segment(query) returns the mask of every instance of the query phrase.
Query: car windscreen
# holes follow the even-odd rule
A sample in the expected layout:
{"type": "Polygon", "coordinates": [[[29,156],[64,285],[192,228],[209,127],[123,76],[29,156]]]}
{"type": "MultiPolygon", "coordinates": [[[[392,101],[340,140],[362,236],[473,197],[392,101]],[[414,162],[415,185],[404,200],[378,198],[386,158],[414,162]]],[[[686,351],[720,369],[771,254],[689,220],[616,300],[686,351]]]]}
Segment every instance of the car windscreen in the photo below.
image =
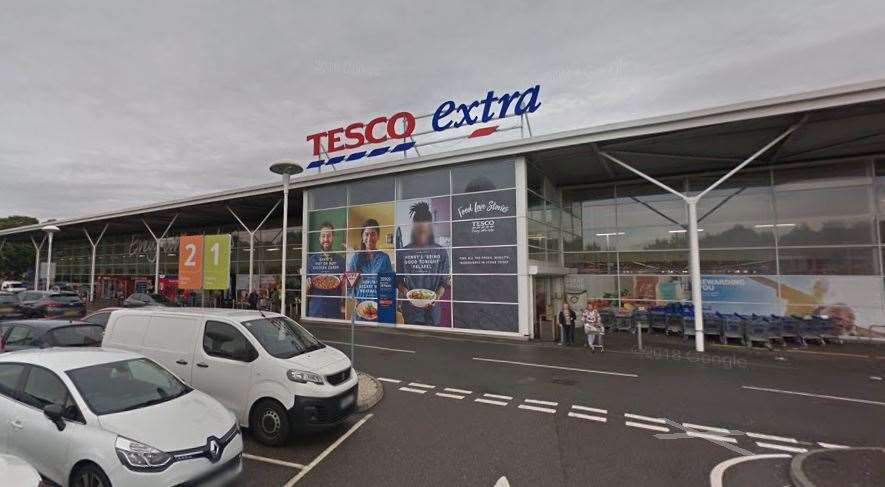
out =
{"type": "Polygon", "coordinates": [[[290,358],[294,356],[324,347],[315,337],[297,323],[286,317],[268,317],[243,322],[244,326],[257,340],[268,353],[277,358],[290,358]]]}
{"type": "Polygon", "coordinates": [[[68,347],[101,346],[104,328],[96,325],[73,325],[53,329],[47,333],[47,339],[53,346],[68,347]]]}
{"type": "Polygon", "coordinates": [[[188,393],[191,389],[166,370],[148,359],[143,358],[96,365],[67,371],[68,375],[91,410],[97,415],[112,414],[141,408],[171,400],[188,393]]]}

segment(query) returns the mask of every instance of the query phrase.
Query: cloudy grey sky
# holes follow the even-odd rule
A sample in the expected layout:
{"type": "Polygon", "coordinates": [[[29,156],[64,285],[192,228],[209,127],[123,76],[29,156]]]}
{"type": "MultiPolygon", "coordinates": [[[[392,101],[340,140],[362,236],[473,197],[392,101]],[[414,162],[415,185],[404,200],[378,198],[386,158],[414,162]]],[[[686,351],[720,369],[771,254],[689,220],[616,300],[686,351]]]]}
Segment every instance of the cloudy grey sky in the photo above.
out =
{"type": "Polygon", "coordinates": [[[43,219],[74,216],[271,181],[267,163],[278,158],[311,159],[306,134],[401,110],[428,113],[444,100],[472,101],[489,90],[510,91],[541,83],[543,107],[531,118],[536,134],[646,117],[885,77],[885,1],[866,1],[583,1],[284,1],[36,1],[0,0],[0,215],[27,214],[43,219]]]}

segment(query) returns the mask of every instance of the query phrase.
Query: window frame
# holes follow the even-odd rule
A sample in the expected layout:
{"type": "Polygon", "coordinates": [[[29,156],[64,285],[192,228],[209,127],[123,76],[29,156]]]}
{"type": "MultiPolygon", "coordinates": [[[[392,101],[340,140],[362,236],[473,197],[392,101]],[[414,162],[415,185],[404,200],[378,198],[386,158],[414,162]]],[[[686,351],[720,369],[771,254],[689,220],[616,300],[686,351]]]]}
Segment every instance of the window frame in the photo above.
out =
{"type": "Polygon", "coordinates": [[[38,369],[45,371],[61,383],[65,391],[65,399],[63,405],[63,414],[62,418],[66,421],[74,422],[85,425],[86,421],[79,403],[64,380],[55,372],[43,366],[32,364],[20,364],[26,366],[21,377],[20,377],[16,392],[18,397],[12,398],[23,405],[43,413],[44,409],[36,406],[27,399],[25,391],[25,387],[33,370],[38,369]],[[76,409],[76,414],[73,416],[65,405],[69,403],[76,409]]]}
{"type": "Polygon", "coordinates": [[[258,357],[258,353],[256,348],[249,339],[246,334],[241,331],[233,324],[228,322],[217,320],[207,319],[203,325],[203,330],[201,338],[201,346],[204,353],[208,356],[214,358],[218,358],[243,363],[250,363],[255,361],[258,357]],[[228,326],[239,334],[248,348],[247,351],[251,350],[250,354],[253,358],[250,360],[246,360],[239,358],[235,358],[228,355],[220,355],[207,350],[205,341],[207,328],[211,324],[218,324],[228,326]]]}

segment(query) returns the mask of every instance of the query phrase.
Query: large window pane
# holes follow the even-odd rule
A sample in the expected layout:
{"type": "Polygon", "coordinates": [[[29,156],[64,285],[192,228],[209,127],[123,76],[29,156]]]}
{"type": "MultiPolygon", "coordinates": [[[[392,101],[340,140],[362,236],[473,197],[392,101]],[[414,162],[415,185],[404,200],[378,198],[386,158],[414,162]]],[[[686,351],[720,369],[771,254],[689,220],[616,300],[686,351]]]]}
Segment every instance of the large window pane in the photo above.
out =
{"type": "MultiPolygon", "coordinates": [[[[617,225],[622,228],[637,226],[670,225],[680,225],[686,223],[686,209],[684,200],[649,184],[641,185],[616,186],[617,200],[617,225]]],[[[666,181],[672,186],[680,187],[679,181],[666,181]]]]}
{"type": "Polygon", "coordinates": [[[701,272],[705,274],[776,274],[776,257],[774,249],[757,249],[747,250],[702,250],[700,254],[701,264],[701,272]]]}
{"type": "Polygon", "coordinates": [[[651,252],[623,252],[619,254],[620,262],[620,270],[622,274],[682,274],[688,272],[688,252],[684,251],[655,251],[651,252]]]}
{"type": "Polygon", "coordinates": [[[484,162],[460,166],[452,168],[452,188],[454,193],[463,193],[498,189],[511,188],[515,186],[515,170],[513,161],[500,161],[496,162],[484,162]]]}
{"type": "Polygon", "coordinates": [[[349,191],[350,205],[390,201],[395,200],[395,181],[393,177],[379,177],[351,183],[349,187],[349,191]]]}
{"type": "Polygon", "coordinates": [[[877,255],[877,250],[871,247],[848,247],[836,248],[783,248],[779,249],[780,273],[786,275],[792,274],[833,275],[875,275],[880,273],[877,255]]]}
{"type": "Polygon", "coordinates": [[[450,172],[449,168],[443,168],[441,169],[427,170],[400,175],[397,180],[398,199],[406,199],[442,195],[446,195],[450,193],[450,172]]]}
{"type": "Polygon", "coordinates": [[[315,188],[311,188],[308,193],[308,197],[309,209],[319,209],[345,206],[347,203],[347,189],[346,184],[336,184],[315,188]]]}
{"type": "Polygon", "coordinates": [[[583,252],[579,253],[565,253],[564,256],[565,261],[564,265],[567,267],[577,268],[579,273],[586,274],[617,274],[617,254],[614,252],[583,252]]]}

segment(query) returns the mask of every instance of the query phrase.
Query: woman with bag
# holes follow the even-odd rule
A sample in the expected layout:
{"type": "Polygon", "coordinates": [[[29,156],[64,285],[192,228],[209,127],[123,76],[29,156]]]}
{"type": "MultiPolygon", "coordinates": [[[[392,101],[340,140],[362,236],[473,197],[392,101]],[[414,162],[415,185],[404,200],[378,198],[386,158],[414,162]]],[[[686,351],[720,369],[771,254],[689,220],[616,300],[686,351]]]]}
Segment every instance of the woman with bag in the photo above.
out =
{"type": "Polygon", "coordinates": [[[601,335],[605,333],[601,321],[601,316],[596,308],[596,304],[588,300],[586,307],[582,312],[582,319],[586,340],[585,346],[590,348],[593,353],[595,350],[595,346],[599,346],[602,350],[601,335]],[[599,345],[594,344],[598,341],[599,345]]]}

